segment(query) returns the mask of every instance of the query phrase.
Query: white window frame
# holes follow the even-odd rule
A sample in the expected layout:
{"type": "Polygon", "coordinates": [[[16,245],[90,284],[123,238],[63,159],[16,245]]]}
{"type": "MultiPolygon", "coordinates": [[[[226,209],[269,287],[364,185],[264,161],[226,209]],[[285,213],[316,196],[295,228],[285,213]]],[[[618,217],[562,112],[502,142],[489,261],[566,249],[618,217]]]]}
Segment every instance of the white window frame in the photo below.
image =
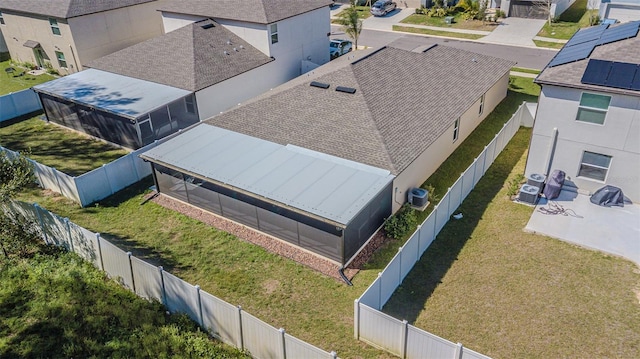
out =
{"type": "Polygon", "coordinates": [[[604,126],[606,119],[607,114],[611,104],[612,96],[599,94],[595,93],[586,92],[582,92],[580,98],[578,109],[576,115],[576,122],[589,124],[593,125],[604,126]],[[582,99],[585,94],[598,96],[605,97],[609,97],[609,103],[606,110],[604,109],[582,105],[581,106],[582,99]],[[579,118],[580,110],[582,109],[590,111],[603,113],[604,115],[602,123],[580,120],[579,118]]]}
{"type": "Polygon", "coordinates": [[[64,68],[66,69],[68,64],[67,63],[66,58],[63,52],[59,51],[55,51],[56,58],[58,62],[59,67],[64,68]]]}
{"type": "Polygon", "coordinates": [[[479,115],[482,115],[484,110],[485,98],[485,94],[483,94],[480,99],[479,115]]]}
{"type": "Polygon", "coordinates": [[[196,113],[195,108],[196,110],[195,104],[195,100],[194,95],[190,95],[184,98],[185,105],[185,109],[187,113],[195,114],[196,113]]]}
{"type": "Polygon", "coordinates": [[[580,165],[579,165],[577,177],[588,180],[595,181],[602,183],[605,183],[609,173],[613,156],[608,155],[589,151],[583,151],[582,156],[580,160],[580,165]],[[603,156],[608,158],[608,166],[606,167],[594,164],[584,162],[584,158],[587,153],[599,156],[603,156]],[[595,178],[587,176],[581,174],[583,166],[584,166],[596,169],[605,170],[604,179],[595,178]]]}
{"type": "Polygon", "coordinates": [[[275,44],[278,43],[279,40],[278,35],[278,28],[277,23],[273,23],[275,24],[270,24],[269,32],[270,34],[270,42],[271,44],[275,44]]]}
{"type": "Polygon", "coordinates": [[[54,36],[61,36],[61,32],[57,19],[53,18],[49,18],[50,27],[52,32],[54,36]],[[56,29],[57,31],[59,33],[56,33],[56,29]]]}
{"type": "Polygon", "coordinates": [[[0,10],[0,25],[5,25],[5,20],[4,20],[2,12],[0,10]]]}
{"type": "Polygon", "coordinates": [[[454,122],[453,140],[453,142],[456,142],[459,136],[460,118],[459,116],[454,122]]]}

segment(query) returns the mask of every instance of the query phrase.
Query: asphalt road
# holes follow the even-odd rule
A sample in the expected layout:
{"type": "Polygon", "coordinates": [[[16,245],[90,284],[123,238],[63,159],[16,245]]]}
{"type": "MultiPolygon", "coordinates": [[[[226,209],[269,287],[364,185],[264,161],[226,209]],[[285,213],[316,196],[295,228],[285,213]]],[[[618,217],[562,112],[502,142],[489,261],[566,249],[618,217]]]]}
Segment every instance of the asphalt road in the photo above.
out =
{"type": "MultiPolygon", "coordinates": [[[[541,70],[551,59],[556,54],[556,50],[541,49],[484,43],[480,42],[448,39],[383,31],[369,30],[363,29],[357,44],[375,48],[387,45],[411,51],[420,48],[424,48],[432,44],[440,44],[478,53],[502,58],[518,62],[517,67],[536,69],[541,70]]],[[[331,38],[341,38],[348,39],[350,38],[341,31],[339,26],[332,26],[331,38]]]]}

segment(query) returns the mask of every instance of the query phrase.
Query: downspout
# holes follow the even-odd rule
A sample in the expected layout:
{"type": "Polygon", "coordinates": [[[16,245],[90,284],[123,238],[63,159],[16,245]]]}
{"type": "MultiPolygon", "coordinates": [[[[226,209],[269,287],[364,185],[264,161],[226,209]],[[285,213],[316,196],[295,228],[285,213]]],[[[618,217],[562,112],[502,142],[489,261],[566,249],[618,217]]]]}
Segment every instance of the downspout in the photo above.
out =
{"type": "Polygon", "coordinates": [[[338,270],[339,273],[342,278],[346,283],[347,285],[352,286],[353,286],[352,282],[347,278],[343,271],[345,268],[343,264],[338,270]]]}
{"type": "Polygon", "coordinates": [[[553,131],[550,146],[548,150],[547,162],[545,167],[545,171],[544,176],[548,176],[551,171],[551,168],[557,142],[558,134],[558,129],[554,127],[553,131]]]}
{"type": "Polygon", "coordinates": [[[75,53],[71,44],[69,44],[70,51],[71,51],[75,66],[75,72],[79,72],[81,70],[78,67],[77,59],[76,58],[75,53]]]}

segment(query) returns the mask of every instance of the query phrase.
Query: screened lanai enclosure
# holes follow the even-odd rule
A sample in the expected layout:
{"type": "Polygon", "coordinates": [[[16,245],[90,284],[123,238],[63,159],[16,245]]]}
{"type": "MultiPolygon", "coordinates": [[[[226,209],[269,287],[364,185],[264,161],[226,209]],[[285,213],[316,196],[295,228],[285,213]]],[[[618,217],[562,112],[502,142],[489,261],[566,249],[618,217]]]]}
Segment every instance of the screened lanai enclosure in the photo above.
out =
{"type": "Polygon", "coordinates": [[[394,176],[385,170],[290,145],[284,146],[202,123],[142,154],[142,158],[152,163],[158,192],[253,228],[296,246],[341,264],[348,262],[374,233],[391,213],[391,189],[394,176]]]}
{"type": "Polygon", "coordinates": [[[48,120],[61,125],[131,149],[137,149],[198,122],[199,118],[194,95],[189,91],[94,69],[90,69],[38,85],[33,88],[38,94],[48,120]]]}

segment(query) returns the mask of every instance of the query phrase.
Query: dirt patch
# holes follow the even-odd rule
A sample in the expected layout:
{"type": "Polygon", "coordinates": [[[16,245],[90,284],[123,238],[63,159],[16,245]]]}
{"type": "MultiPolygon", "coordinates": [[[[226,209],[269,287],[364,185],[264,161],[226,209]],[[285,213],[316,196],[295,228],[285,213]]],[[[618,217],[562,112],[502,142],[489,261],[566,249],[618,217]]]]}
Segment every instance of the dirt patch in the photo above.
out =
{"type": "MultiPolygon", "coordinates": [[[[338,271],[340,267],[336,263],[263,233],[257,231],[251,228],[203,210],[191,205],[161,194],[151,193],[146,198],[166,208],[176,211],[228,233],[248,242],[258,245],[271,252],[293,260],[335,279],[343,281],[338,271]]],[[[389,240],[380,230],[373,237],[352,262],[344,271],[345,277],[352,279],[370,258],[376,250],[389,240]]],[[[265,282],[265,291],[274,290],[280,283],[265,282]]]]}

